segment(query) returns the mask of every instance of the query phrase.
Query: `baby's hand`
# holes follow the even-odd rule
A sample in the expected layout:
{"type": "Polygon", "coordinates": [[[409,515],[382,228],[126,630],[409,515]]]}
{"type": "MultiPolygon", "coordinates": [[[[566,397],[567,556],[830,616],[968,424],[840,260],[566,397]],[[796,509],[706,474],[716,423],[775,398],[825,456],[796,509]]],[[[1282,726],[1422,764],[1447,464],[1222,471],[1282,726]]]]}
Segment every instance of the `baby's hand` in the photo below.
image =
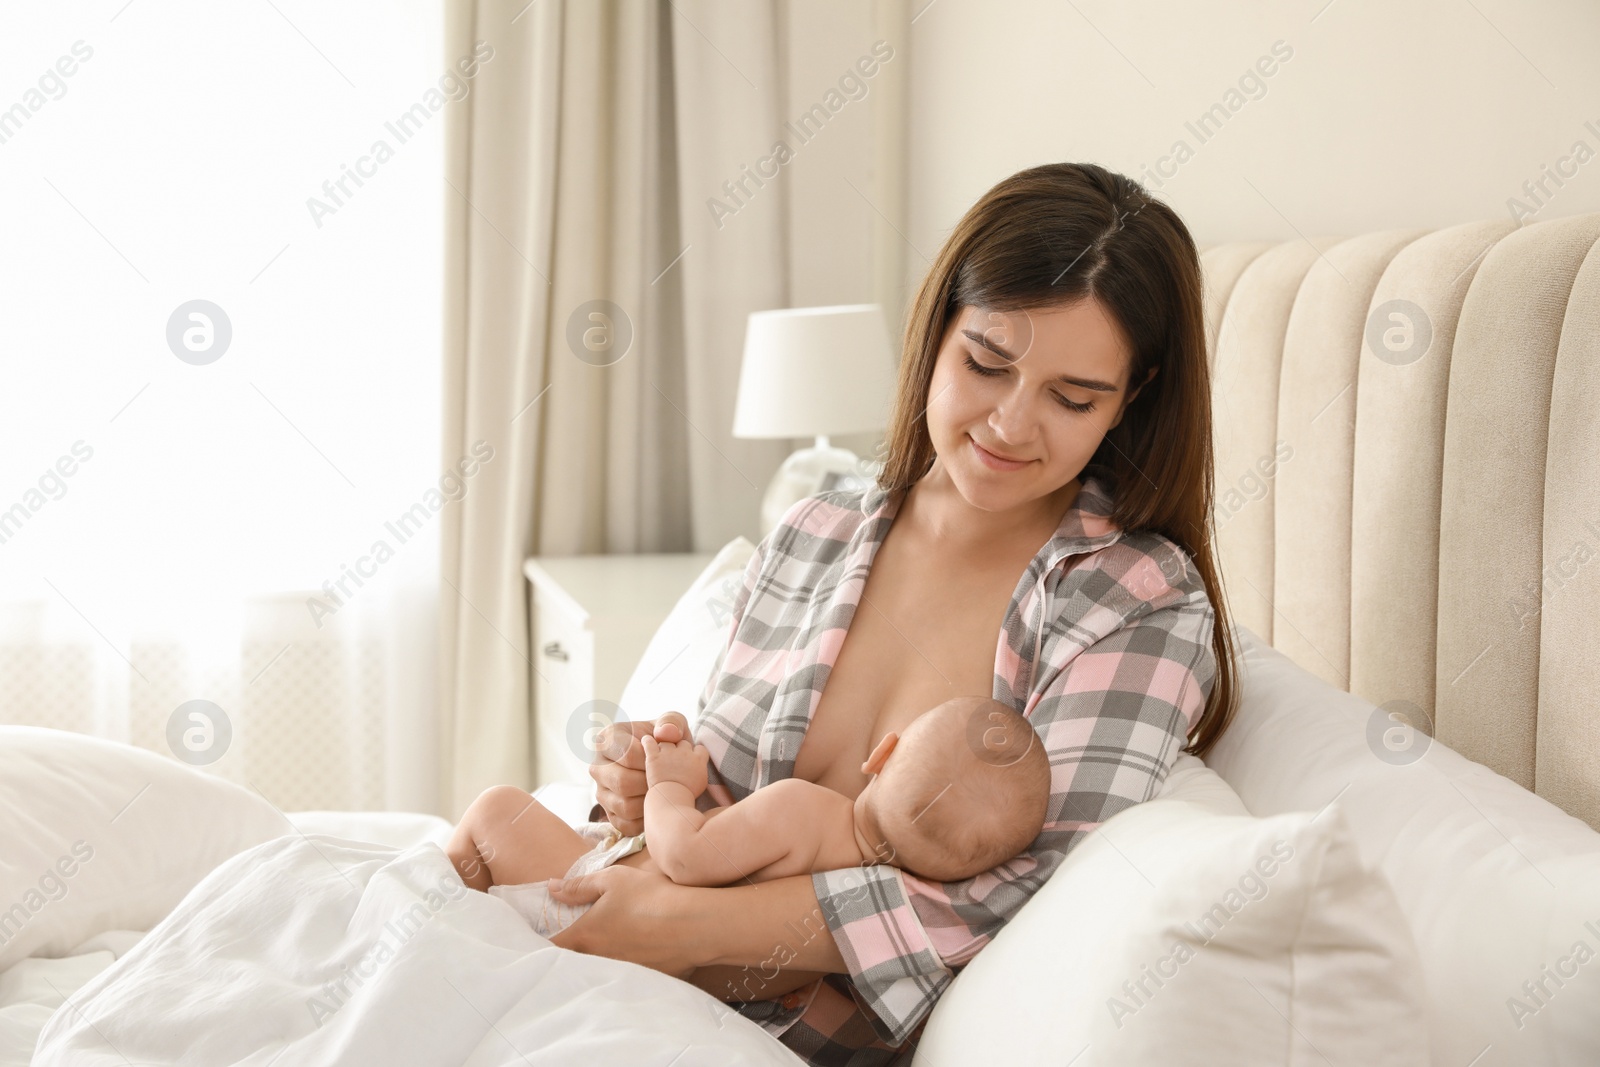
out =
{"type": "Polygon", "coordinates": [[[661,743],[649,734],[641,738],[645,753],[645,774],[648,788],[661,782],[672,781],[685,785],[696,798],[706,790],[708,782],[707,764],[709,757],[707,749],[686,739],[675,743],[661,743]]]}

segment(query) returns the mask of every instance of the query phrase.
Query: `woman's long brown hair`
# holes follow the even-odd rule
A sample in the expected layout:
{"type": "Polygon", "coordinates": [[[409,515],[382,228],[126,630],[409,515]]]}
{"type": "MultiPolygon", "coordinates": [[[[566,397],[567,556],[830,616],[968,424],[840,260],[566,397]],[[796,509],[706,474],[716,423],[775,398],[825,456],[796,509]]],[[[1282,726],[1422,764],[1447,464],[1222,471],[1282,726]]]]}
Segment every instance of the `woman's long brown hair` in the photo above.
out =
{"type": "Polygon", "coordinates": [[[1155,530],[1183,548],[1198,569],[1216,615],[1212,645],[1217,666],[1212,689],[1185,750],[1204,757],[1231,721],[1237,704],[1237,652],[1212,545],[1213,461],[1210,380],[1203,315],[1201,267],[1194,240],[1176,213],[1129,178],[1089,163],[1054,163],[1023,170],[993,186],[959,221],[923,280],[907,316],[896,394],[877,481],[885,491],[909,487],[929,471],[935,456],[924,415],[936,357],[950,322],[965,307],[999,311],[1056,307],[1093,296],[1109,311],[1133,346],[1128,386],[1143,382],[1152,366],[1159,369],[1108,433],[1084,470],[1097,468],[1114,497],[1112,521],[1126,531],[1155,530]]]}

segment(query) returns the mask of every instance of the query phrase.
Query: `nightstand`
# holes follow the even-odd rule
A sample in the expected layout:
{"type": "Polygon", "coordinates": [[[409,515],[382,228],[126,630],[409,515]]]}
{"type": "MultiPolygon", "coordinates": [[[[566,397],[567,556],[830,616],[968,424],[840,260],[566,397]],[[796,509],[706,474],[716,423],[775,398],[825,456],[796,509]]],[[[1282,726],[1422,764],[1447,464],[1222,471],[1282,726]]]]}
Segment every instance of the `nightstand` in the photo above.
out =
{"type": "Polygon", "coordinates": [[[559,781],[590,786],[584,735],[611,720],[608,708],[593,701],[617,702],[653,635],[679,599],[712,560],[714,552],[528,558],[523,569],[532,586],[530,601],[532,723],[530,760],[537,786],[559,781]]]}

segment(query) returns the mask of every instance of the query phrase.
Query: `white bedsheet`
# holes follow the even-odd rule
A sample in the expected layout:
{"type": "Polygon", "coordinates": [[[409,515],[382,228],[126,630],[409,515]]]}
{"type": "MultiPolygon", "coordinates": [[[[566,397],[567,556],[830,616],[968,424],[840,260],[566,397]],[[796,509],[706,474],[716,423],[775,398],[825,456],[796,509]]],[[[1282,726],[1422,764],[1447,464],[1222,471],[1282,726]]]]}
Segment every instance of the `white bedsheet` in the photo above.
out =
{"type": "Polygon", "coordinates": [[[106,955],[18,964],[4,978],[33,963],[98,971],[45,1023],[33,1062],[47,1067],[125,1064],[430,1064],[483,1066],[523,1064],[795,1064],[801,1061],[757,1026],[686,983],[632,964],[560,950],[536,933],[503,901],[464,888],[438,845],[428,840],[407,848],[314,835],[287,835],[242,852],[213,870],[171,913],[112,965],[106,955]]]}
{"type": "Polygon", "coordinates": [[[25,1067],[30,1063],[38,1035],[49,1018],[64,1000],[134,946],[143,936],[143,932],[114,930],[98,934],[61,958],[27,958],[0,973],[0,1067],[25,1067]]]}
{"type": "MultiPolygon", "coordinates": [[[[40,1033],[50,1016],[78,989],[137,944],[144,935],[144,930],[109,929],[95,934],[57,958],[39,957],[25,959],[0,973],[0,1067],[28,1067],[40,1033]]],[[[428,840],[443,846],[451,833],[451,824],[437,816],[414,813],[342,811],[307,811],[286,814],[294,830],[301,833],[325,833],[360,841],[378,842],[402,848],[428,840]]],[[[581,799],[581,790],[574,789],[574,803],[581,799]]],[[[181,840],[173,840],[170,847],[181,847],[181,840]]]]}

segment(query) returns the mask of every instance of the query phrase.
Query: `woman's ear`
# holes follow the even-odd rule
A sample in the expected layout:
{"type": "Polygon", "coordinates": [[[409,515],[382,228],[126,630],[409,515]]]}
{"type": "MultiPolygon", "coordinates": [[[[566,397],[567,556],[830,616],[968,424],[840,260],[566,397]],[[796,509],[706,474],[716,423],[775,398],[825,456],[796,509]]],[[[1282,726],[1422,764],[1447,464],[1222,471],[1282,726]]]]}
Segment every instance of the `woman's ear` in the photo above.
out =
{"type": "Polygon", "coordinates": [[[1151,381],[1160,368],[1153,366],[1149,370],[1144,381],[1131,390],[1113,422],[1107,427],[1108,431],[1120,424],[1121,420],[1127,409],[1136,398],[1140,391],[1151,381]]]}
{"type": "Polygon", "coordinates": [[[1159,369],[1159,366],[1153,366],[1148,369],[1148,373],[1143,381],[1133,388],[1128,397],[1127,404],[1131,404],[1137,396],[1140,391],[1155,377],[1159,369]]]}
{"type": "Polygon", "coordinates": [[[862,772],[869,775],[878,774],[896,745],[898,738],[898,734],[894,732],[888,732],[880,741],[870,754],[868,758],[862,765],[862,772]]]}

